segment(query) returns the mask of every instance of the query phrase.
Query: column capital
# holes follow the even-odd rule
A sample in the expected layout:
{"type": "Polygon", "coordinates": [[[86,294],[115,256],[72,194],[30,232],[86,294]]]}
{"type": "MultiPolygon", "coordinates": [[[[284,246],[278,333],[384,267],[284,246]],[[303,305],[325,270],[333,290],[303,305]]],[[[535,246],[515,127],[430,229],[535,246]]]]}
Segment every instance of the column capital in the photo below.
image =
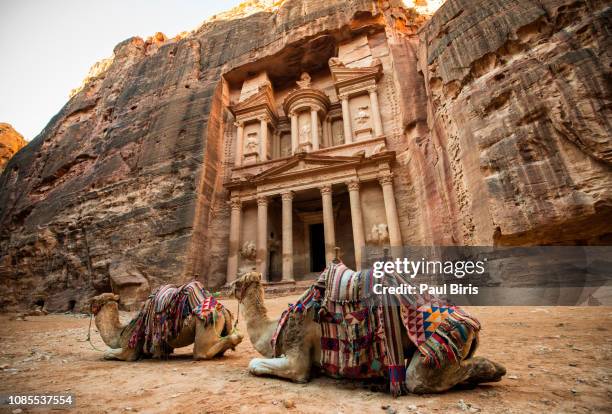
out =
{"type": "Polygon", "coordinates": [[[242,204],[241,199],[237,196],[233,196],[230,200],[230,206],[232,210],[237,210],[242,208],[242,204]]]}
{"type": "Polygon", "coordinates": [[[332,189],[331,185],[325,185],[321,187],[320,186],[320,191],[322,195],[330,194],[332,193],[332,189]]]}
{"type": "Polygon", "coordinates": [[[341,100],[348,100],[349,96],[347,93],[342,93],[344,94],[338,94],[338,98],[341,100]]]}
{"type": "Polygon", "coordinates": [[[372,94],[373,93],[377,93],[377,86],[375,85],[373,85],[368,87],[365,89],[369,92],[368,93],[372,94]]]}
{"type": "Polygon", "coordinates": [[[382,186],[389,185],[393,183],[393,175],[392,173],[388,173],[378,177],[378,179],[380,183],[382,186]]]}
{"type": "Polygon", "coordinates": [[[239,128],[239,127],[243,127],[244,125],[244,121],[236,121],[232,124],[236,127],[239,128]]]}
{"type": "Polygon", "coordinates": [[[293,200],[295,193],[292,191],[282,192],[281,197],[282,201],[289,201],[293,200]]]}
{"type": "Polygon", "coordinates": [[[257,202],[258,206],[267,206],[269,201],[267,196],[259,195],[261,196],[257,196],[257,202]]]}
{"type": "Polygon", "coordinates": [[[270,118],[266,115],[261,115],[257,116],[257,118],[259,121],[266,121],[264,122],[268,123],[270,122],[270,118]]]}
{"type": "Polygon", "coordinates": [[[360,182],[357,180],[351,180],[347,182],[346,183],[349,191],[359,191],[360,187],[360,182]]]}
{"type": "Polygon", "coordinates": [[[298,116],[298,112],[294,110],[290,110],[292,111],[289,111],[288,116],[291,117],[296,117],[298,116]]]}

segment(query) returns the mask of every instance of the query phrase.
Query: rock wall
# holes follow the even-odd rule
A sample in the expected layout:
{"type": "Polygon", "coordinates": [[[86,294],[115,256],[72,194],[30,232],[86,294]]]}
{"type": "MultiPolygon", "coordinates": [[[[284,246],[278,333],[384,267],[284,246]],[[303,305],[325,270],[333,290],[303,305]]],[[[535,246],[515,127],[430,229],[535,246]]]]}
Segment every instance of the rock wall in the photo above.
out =
{"type": "Polygon", "coordinates": [[[213,288],[225,281],[229,214],[228,195],[223,186],[233,159],[226,142],[233,119],[228,110],[229,89],[225,74],[258,69],[255,62],[287,68],[289,77],[299,77],[301,55],[311,59],[324,49],[372,28],[384,31],[393,65],[387,81],[396,86],[384,102],[401,121],[387,136],[398,157],[393,174],[404,244],[500,244],[609,243],[612,226],[610,126],[610,39],[606,34],[611,12],[605,2],[557,0],[493,1],[448,0],[430,20],[398,1],[288,0],[281,2],[248,2],[248,6],[217,16],[193,32],[169,39],[159,33],[149,39],[131,38],[116,46],[113,57],[97,69],[39,135],[12,159],[0,180],[0,309],[44,303],[49,310],[81,309],[90,295],[113,289],[121,294],[124,307],[133,308],[157,285],[196,277],[213,288]]]}
{"type": "Polygon", "coordinates": [[[11,158],[22,148],[27,145],[27,141],[9,124],[5,123],[0,123],[0,174],[3,172],[6,165],[11,158]]]}
{"type": "Polygon", "coordinates": [[[610,77],[612,42],[609,32],[612,9],[607,1],[545,0],[499,1],[448,0],[420,32],[419,65],[427,92],[428,132],[412,141],[409,161],[418,189],[421,219],[429,228],[428,240],[436,243],[478,245],[589,244],[609,244],[612,240],[612,195],[611,88],[610,77]]]}

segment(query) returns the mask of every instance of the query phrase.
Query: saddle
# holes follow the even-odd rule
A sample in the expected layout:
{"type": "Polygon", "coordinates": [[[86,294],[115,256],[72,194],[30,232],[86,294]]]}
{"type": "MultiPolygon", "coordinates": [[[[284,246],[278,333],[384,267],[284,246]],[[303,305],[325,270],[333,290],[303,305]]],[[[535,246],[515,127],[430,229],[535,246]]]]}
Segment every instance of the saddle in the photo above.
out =
{"type": "Polygon", "coordinates": [[[166,356],[173,352],[173,348],[167,343],[168,339],[175,336],[179,333],[187,319],[192,315],[202,320],[207,324],[213,323],[219,313],[224,310],[223,305],[202,286],[197,280],[181,286],[171,285],[163,285],[151,294],[142,307],[138,315],[132,320],[128,326],[133,328],[128,344],[131,349],[135,348],[139,342],[143,342],[143,352],[157,357],[166,356]]]}

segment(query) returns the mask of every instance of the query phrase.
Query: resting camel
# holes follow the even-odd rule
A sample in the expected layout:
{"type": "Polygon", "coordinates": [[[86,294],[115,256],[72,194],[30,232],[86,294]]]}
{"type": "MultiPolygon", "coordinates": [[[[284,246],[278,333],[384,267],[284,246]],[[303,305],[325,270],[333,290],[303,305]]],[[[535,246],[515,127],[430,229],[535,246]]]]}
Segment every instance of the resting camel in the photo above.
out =
{"type": "MultiPolygon", "coordinates": [[[[264,303],[264,290],[262,286],[260,273],[251,272],[243,275],[234,282],[234,294],[242,305],[243,314],[246,321],[248,335],[253,346],[265,358],[253,358],[249,365],[250,373],[257,376],[274,376],[300,383],[308,382],[314,369],[318,369],[321,355],[321,326],[313,320],[313,308],[302,318],[289,318],[287,324],[277,340],[277,353],[281,357],[275,357],[271,342],[279,320],[269,318],[264,303]]],[[[408,391],[417,394],[443,392],[459,384],[474,385],[480,383],[500,381],[506,371],[504,367],[483,357],[472,357],[471,347],[476,345],[478,333],[471,332],[463,350],[461,361],[455,364],[447,363],[439,367],[433,367],[426,364],[420,352],[414,351],[406,372],[405,385],[408,391]]],[[[416,349],[403,332],[402,339],[404,350],[416,349]]]]}
{"type": "MultiPolygon", "coordinates": [[[[193,358],[197,360],[202,359],[206,360],[222,355],[228,349],[234,349],[243,339],[242,335],[232,331],[232,315],[224,308],[221,315],[212,323],[207,324],[202,320],[195,317],[186,318],[178,335],[167,339],[167,343],[172,348],[179,348],[194,344],[193,353],[193,358]]],[[[119,296],[112,293],[104,293],[90,299],[92,311],[95,316],[95,323],[105,344],[111,348],[104,354],[104,358],[108,360],[134,361],[143,356],[143,344],[141,340],[131,349],[128,343],[136,326],[132,323],[122,325],[119,319],[118,304],[119,296]]]]}

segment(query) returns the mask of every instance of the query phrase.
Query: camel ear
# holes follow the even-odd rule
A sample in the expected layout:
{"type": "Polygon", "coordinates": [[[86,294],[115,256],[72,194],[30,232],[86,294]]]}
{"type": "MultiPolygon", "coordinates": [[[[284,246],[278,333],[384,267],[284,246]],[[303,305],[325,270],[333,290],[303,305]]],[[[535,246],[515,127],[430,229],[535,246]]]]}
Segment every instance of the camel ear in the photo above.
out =
{"type": "Polygon", "coordinates": [[[113,294],[113,300],[117,302],[119,302],[120,296],[116,294],[113,294]]]}

